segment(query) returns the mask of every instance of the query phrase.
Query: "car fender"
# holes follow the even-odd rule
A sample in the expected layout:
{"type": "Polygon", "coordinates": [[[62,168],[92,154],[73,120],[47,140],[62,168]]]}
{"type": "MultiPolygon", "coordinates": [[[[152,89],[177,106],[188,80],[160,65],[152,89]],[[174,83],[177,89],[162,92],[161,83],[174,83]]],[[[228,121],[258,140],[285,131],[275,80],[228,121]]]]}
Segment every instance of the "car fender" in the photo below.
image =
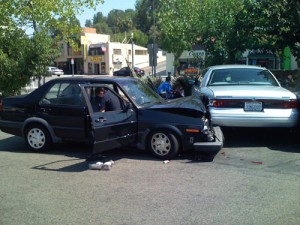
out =
{"type": "Polygon", "coordinates": [[[179,142],[182,143],[182,139],[183,133],[176,127],[169,124],[156,124],[150,128],[145,129],[139,136],[139,141],[138,139],[137,147],[140,149],[146,149],[147,139],[148,136],[150,132],[151,132],[158,129],[165,129],[169,130],[175,134],[175,136],[179,138],[179,142]]]}
{"type": "Polygon", "coordinates": [[[39,123],[45,126],[49,132],[51,136],[53,142],[56,143],[60,141],[61,139],[55,135],[54,131],[50,124],[45,120],[41,118],[35,117],[29,117],[31,118],[27,118],[24,122],[22,128],[22,135],[24,136],[26,126],[30,123],[39,123]]]}

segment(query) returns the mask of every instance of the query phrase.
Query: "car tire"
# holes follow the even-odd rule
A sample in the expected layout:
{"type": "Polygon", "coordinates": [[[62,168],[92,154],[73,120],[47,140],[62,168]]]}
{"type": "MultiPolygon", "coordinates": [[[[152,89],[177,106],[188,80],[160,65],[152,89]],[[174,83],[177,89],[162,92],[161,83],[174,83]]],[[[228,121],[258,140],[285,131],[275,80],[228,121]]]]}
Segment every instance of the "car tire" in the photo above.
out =
{"type": "Polygon", "coordinates": [[[165,160],[173,158],[178,154],[179,150],[179,143],[177,139],[174,134],[167,130],[158,130],[151,132],[148,137],[147,146],[148,149],[154,157],[165,160]]]}
{"type": "Polygon", "coordinates": [[[50,136],[49,132],[43,125],[37,124],[30,124],[27,128],[26,126],[25,134],[25,138],[27,147],[32,151],[37,152],[44,152],[48,150],[52,144],[51,136],[50,136]]]}

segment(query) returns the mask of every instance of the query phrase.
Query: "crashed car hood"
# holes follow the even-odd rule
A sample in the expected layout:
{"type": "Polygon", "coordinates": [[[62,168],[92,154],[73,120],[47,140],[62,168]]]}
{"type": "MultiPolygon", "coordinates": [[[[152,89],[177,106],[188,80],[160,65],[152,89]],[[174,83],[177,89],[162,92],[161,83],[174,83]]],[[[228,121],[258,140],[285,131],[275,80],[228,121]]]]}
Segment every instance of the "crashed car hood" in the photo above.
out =
{"type": "Polygon", "coordinates": [[[171,109],[169,108],[178,109],[186,109],[199,111],[204,112],[206,112],[206,109],[204,105],[199,97],[190,96],[188,97],[184,97],[176,99],[165,101],[161,103],[152,105],[150,108],[151,109],[171,109]]]}
{"type": "Polygon", "coordinates": [[[240,86],[236,86],[233,85],[229,86],[210,86],[209,88],[215,98],[247,98],[252,97],[271,98],[282,99],[280,98],[289,99],[296,99],[296,98],[295,94],[288,90],[282,87],[274,86],[267,86],[263,85],[251,86],[246,85],[240,86]]]}

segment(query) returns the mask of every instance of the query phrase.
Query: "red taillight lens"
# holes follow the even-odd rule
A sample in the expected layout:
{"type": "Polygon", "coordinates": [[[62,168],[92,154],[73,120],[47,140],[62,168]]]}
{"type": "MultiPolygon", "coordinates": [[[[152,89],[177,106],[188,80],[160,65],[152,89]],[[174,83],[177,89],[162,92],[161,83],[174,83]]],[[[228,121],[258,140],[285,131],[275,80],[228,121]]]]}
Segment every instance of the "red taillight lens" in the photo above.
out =
{"type": "MultiPolygon", "coordinates": [[[[263,104],[263,108],[276,109],[286,109],[297,108],[298,106],[298,102],[296,99],[286,100],[279,100],[263,99],[259,99],[256,101],[264,103],[263,104]]],[[[252,101],[247,99],[233,100],[224,99],[222,100],[220,99],[210,100],[210,105],[211,107],[222,108],[243,108],[245,103],[250,101],[252,101]]]]}
{"type": "Polygon", "coordinates": [[[214,107],[223,107],[224,105],[224,100],[214,100],[212,101],[211,101],[210,105],[214,107]]]}
{"type": "Polygon", "coordinates": [[[220,107],[227,108],[239,108],[243,107],[243,101],[239,100],[219,99],[215,99],[210,102],[210,106],[215,107],[222,108],[220,107]]]}
{"type": "Polygon", "coordinates": [[[285,100],[283,104],[283,108],[297,108],[298,104],[297,100],[285,100]]]}

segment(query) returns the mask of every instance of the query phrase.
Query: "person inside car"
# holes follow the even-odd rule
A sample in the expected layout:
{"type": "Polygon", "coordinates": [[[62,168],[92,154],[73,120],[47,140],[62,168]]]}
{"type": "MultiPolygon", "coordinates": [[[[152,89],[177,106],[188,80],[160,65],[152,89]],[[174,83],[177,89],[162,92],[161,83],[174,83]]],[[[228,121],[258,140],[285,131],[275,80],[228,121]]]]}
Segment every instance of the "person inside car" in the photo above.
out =
{"type": "Polygon", "coordinates": [[[94,111],[98,111],[102,112],[111,111],[120,110],[120,103],[117,97],[115,96],[113,97],[107,93],[106,94],[106,90],[102,87],[97,87],[95,91],[96,96],[95,97],[95,101],[96,103],[93,107],[94,111]]]}

